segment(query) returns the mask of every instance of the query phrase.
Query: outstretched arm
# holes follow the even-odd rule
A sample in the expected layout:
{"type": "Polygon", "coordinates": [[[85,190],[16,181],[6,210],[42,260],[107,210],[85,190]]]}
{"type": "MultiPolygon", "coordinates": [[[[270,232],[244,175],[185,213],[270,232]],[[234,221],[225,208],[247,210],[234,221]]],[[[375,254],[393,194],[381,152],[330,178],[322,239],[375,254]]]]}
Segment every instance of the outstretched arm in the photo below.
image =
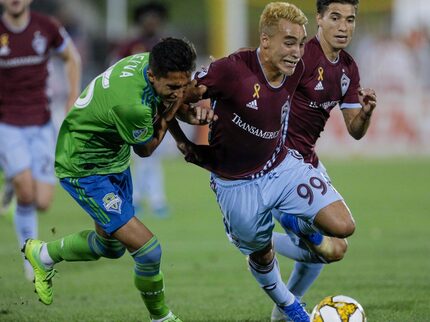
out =
{"type": "Polygon", "coordinates": [[[346,108],[342,110],[343,115],[346,126],[350,135],[357,140],[361,139],[366,133],[369,126],[372,113],[376,106],[376,94],[374,90],[366,88],[367,89],[360,89],[359,94],[359,100],[363,108],[348,109],[346,108]]]}
{"type": "Polygon", "coordinates": [[[73,105],[75,101],[78,97],[80,92],[81,78],[81,61],[80,56],[72,40],[69,39],[66,46],[65,50],[59,56],[64,60],[67,78],[68,78],[69,90],[69,95],[67,100],[65,110],[66,108],[66,114],[73,105]]]}

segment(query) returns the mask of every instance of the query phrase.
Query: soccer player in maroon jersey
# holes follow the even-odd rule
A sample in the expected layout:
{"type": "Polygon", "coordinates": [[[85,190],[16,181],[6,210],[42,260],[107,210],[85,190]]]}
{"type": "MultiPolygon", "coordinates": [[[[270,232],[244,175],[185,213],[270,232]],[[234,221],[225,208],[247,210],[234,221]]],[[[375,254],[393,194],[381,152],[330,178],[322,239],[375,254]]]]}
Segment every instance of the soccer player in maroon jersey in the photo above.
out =
{"type": "MultiPolygon", "coordinates": [[[[47,94],[47,79],[48,75],[47,64],[51,50],[56,52],[64,59],[69,85],[69,96],[66,108],[72,106],[80,91],[80,58],[75,47],[64,29],[57,21],[50,17],[30,11],[31,0],[1,0],[3,12],[0,22],[0,163],[6,178],[12,183],[17,202],[14,219],[19,242],[21,248],[26,238],[37,238],[37,219],[36,212],[46,210],[51,204],[55,183],[54,166],[55,132],[51,119],[47,94]]],[[[26,276],[32,280],[31,266],[26,262],[26,276]]]]}
{"type": "MultiPolygon", "coordinates": [[[[329,179],[325,168],[319,160],[315,150],[315,145],[323,130],[333,108],[338,105],[342,112],[349,134],[357,140],[364,136],[370,123],[371,116],[376,105],[376,96],[374,90],[361,88],[358,68],[353,58],[344,50],[350,43],[355,27],[355,23],[359,0],[317,0],[317,18],[318,30],[317,35],[306,43],[303,59],[305,66],[305,70],[293,98],[290,112],[286,143],[289,148],[295,149],[301,153],[305,161],[317,168],[329,179]]],[[[321,263],[297,262],[287,284],[289,289],[299,300],[318,276],[323,266],[321,263]]],[[[303,235],[304,224],[294,215],[278,213],[274,214],[288,231],[294,230],[298,235],[303,235]]],[[[274,244],[276,252],[291,257],[292,248],[287,235],[274,233],[274,244]]],[[[333,243],[342,251],[336,255],[340,259],[347,248],[346,240],[333,238],[329,241],[333,243]]],[[[284,321],[276,307],[272,313],[272,321],[284,321]]],[[[290,236],[296,243],[300,242],[294,236],[290,236]]],[[[333,254],[326,253],[322,255],[329,256],[333,254]]]]}
{"type": "MultiPolygon", "coordinates": [[[[283,2],[272,2],[267,5],[260,18],[260,47],[253,51],[241,51],[212,63],[207,70],[197,74],[198,83],[208,87],[206,95],[213,103],[213,108],[218,118],[211,126],[210,145],[205,148],[201,146],[182,146],[182,151],[188,160],[206,168],[212,172],[211,184],[222,212],[226,231],[230,239],[248,259],[249,269],[262,288],[287,318],[293,321],[309,321],[309,317],[281,279],[278,265],[272,246],[272,233],[274,226],[272,210],[293,214],[314,224],[329,235],[341,238],[351,235],[355,228],[353,219],[342,198],[319,171],[305,163],[299,153],[285,145],[291,99],[302,76],[304,66],[301,60],[306,34],[304,25],[307,19],[296,6],[283,2]]],[[[319,256],[307,251],[310,262],[320,262],[319,256]]],[[[184,140],[176,136],[178,141],[184,140]]]]}

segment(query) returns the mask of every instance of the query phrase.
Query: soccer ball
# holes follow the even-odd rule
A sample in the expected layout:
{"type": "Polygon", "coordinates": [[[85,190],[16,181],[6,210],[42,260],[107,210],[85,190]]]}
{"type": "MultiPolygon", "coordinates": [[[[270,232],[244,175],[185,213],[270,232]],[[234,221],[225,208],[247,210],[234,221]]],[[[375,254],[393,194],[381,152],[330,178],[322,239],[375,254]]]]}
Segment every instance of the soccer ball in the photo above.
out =
{"type": "Polygon", "coordinates": [[[354,299],[350,297],[342,295],[338,295],[336,296],[329,296],[323,299],[320,303],[315,306],[313,310],[310,318],[311,322],[365,322],[367,321],[364,310],[360,304],[354,299]]]}

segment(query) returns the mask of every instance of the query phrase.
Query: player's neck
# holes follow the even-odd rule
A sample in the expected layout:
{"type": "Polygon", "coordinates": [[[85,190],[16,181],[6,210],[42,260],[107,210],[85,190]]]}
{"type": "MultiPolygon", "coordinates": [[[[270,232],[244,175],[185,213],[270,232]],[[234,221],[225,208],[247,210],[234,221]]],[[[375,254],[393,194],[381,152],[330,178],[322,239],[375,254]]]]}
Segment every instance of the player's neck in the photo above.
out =
{"type": "Polygon", "coordinates": [[[30,11],[28,10],[24,10],[21,14],[16,16],[9,14],[6,12],[3,13],[2,18],[4,23],[10,28],[15,31],[19,31],[25,29],[25,28],[28,24],[30,20],[30,11]]]}
{"type": "Polygon", "coordinates": [[[269,58],[268,60],[263,50],[259,49],[261,50],[257,50],[257,53],[262,70],[266,79],[270,84],[270,85],[274,87],[278,87],[284,81],[285,77],[285,76],[275,65],[274,67],[269,58]]]}
{"type": "Polygon", "coordinates": [[[317,37],[324,54],[329,61],[333,63],[334,62],[336,62],[339,56],[341,49],[335,49],[319,34],[318,33],[317,37]]]}

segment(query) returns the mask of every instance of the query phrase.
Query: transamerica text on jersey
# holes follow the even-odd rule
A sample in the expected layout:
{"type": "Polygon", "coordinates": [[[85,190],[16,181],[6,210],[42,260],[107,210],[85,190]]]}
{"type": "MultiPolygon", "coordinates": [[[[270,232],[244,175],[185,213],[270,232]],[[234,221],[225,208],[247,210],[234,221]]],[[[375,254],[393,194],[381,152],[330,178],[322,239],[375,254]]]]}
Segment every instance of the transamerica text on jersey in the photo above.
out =
{"type": "Polygon", "coordinates": [[[239,115],[235,113],[233,113],[233,117],[232,122],[238,126],[249,133],[262,138],[265,139],[273,139],[277,137],[278,137],[280,130],[272,132],[268,131],[264,131],[253,126],[243,121],[239,115]]]}

